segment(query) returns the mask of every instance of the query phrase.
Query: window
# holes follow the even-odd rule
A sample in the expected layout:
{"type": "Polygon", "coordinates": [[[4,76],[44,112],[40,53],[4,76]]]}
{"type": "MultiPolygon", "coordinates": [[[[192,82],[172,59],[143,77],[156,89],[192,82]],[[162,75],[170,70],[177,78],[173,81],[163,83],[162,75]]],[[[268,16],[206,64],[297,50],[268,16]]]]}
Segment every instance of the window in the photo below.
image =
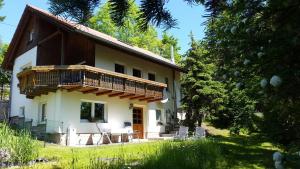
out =
{"type": "Polygon", "coordinates": [[[122,73],[124,74],[125,73],[125,69],[123,65],[117,64],[115,64],[115,72],[122,73]]]}
{"type": "Polygon", "coordinates": [[[82,101],[81,104],[80,116],[80,120],[83,122],[88,122],[86,121],[93,122],[105,122],[105,104],[96,102],[82,101]]]}
{"type": "Polygon", "coordinates": [[[95,116],[94,114],[95,118],[96,119],[102,121],[104,121],[104,104],[99,103],[95,103],[95,116]]]}
{"type": "Polygon", "coordinates": [[[155,80],[155,74],[151,73],[148,73],[148,80],[156,81],[155,80]]]}
{"type": "Polygon", "coordinates": [[[47,111],[46,113],[47,107],[46,109],[47,105],[46,103],[41,103],[40,105],[39,118],[39,122],[45,122],[46,121],[47,111]]]}
{"type": "Polygon", "coordinates": [[[34,38],[34,33],[35,35],[34,30],[32,30],[29,32],[29,36],[28,43],[32,42],[34,38]]]}
{"type": "Polygon", "coordinates": [[[25,106],[21,106],[19,110],[19,114],[21,117],[25,117],[25,106]]]}
{"type": "Polygon", "coordinates": [[[165,82],[167,85],[166,91],[169,91],[169,81],[167,77],[165,78],[165,82]]]}
{"type": "Polygon", "coordinates": [[[142,76],[141,75],[141,71],[137,69],[133,69],[133,76],[141,78],[142,76]]]}
{"type": "Polygon", "coordinates": [[[83,120],[89,120],[91,119],[92,103],[88,102],[82,102],[81,104],[80,119],[83,120]]]}
{"type": "Polygon", "coordinates": [[[157,109],[156,112],[156,119],[157,121],[161,121],[162,119],[162,115],[161,110],[157,109]]]}

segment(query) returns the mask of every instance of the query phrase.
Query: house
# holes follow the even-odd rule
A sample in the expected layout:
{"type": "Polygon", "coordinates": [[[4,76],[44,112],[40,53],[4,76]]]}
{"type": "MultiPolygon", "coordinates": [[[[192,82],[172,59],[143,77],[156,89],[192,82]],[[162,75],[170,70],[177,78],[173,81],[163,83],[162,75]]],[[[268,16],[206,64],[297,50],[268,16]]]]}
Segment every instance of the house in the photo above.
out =
{"type": "Polygon", "coordinates": [[[159,137],[159,133],[163,133],[173,124],[180,101],[179,80],[182,69],[172,61],[140,48],[126,44],[112,37],[97,31],[53,15],[48,12],[32,6],[27,5],[22,16],[5,57],[2,67],[13,72],[11,87],[11,108],[10,115],[11,119],[23,118],[23,122],[30,122],[30,126],[44,126],[47,133],[58,143],[65,144],[68,140],[74,144],[92,144],[99,141],[100,135],[96,123],[105,123],[110,126],[112,133],[120,133],[125,124],[133,127],[139,134],[139,138],[148,138],[159,137]]]}

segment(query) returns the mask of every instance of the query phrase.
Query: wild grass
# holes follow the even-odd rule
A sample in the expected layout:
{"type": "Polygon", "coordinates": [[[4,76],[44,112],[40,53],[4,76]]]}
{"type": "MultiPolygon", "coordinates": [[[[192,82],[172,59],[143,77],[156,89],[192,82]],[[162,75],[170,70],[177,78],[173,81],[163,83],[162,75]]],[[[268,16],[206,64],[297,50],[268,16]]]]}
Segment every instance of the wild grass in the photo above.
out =
{"type": "Polygon", "coordinates": [[[4,123],[0,123],[0,149],[4,149],[8,151],[11,157],[8,162],[11,162],[21,164],[25,164],[34,159],[38,157],[38,150],[40,146],[39,145],[36,141],[32,139],[30,133],[24,130],[20,131],[15,131],[11,129],[10,129],[8,125],[4,123]]]}
{"type": "MultiPolygon", "coordinates": [[[[108,145],[93,147],[68,147],[51,144],[47,144],[45,148],[41,148],[39,152],[39,157],[43,157],[52,160],[50,163],[40,164],[25,167],[25,168],[50,169],[125,169],[163,169],[192,169],[196,168],[199,169],[203,168],[216,169],[255,169],[274,168],[274,164],[272,160],[272,154],[276,151],[283,151],[280,148],[274,145],[265,138],[257,135],[230,136],[227,130],[212,129],[210,133],[213,135],[206,139],[195,141],[170,141],[152,142],[136,144],[128,144],[108,145]]],[[[293,169],[300,168],[300,158],[295,156],[288,156],[285,165],[285,169],[293,169]]],[[[212,126],[206,126],[210,129],[212,126]]]]}

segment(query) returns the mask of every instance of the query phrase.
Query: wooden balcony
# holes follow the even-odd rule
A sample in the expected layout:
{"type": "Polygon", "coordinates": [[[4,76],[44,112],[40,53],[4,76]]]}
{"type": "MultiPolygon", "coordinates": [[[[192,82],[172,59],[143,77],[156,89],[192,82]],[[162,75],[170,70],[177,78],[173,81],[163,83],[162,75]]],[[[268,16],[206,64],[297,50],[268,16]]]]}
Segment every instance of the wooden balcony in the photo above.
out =
{"type": "Polygon", "coordinates": [[[114,72],[102,69],[84,65],[67,65],[65,66],[37,66],[26,69],[19,73],[18,74],[20,93],[25,95],[29,98],[33,98],[49,92],[54,92],[59,89],[65,89],[69,91],[79,91],[85,94],[89,93],[93,93],[97,95],[107,95],[110,97],[119,96],[120,98],[138,99],[141,101],[145,101],[152,102],[161,100],[163,97],[163,89],[167,87],[167,84],[152,81],[124,74],[114,72]]]}

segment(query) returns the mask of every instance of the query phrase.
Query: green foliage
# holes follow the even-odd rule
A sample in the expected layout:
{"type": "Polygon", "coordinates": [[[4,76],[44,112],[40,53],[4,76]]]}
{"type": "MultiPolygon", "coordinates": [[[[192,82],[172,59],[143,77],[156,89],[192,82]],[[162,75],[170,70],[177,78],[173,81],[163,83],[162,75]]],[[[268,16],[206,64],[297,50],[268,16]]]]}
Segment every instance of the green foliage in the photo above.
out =
{"type": "MultiPolygon", "coordinates": [[[[0,0],[0,10],[4,5],[4,4],[3,0],[0,0]]],[[[4,21],[5,17],[6,16],[0,16],[0,22],[4,21]]]]}
{"type": "Polygon", "coordinates": [[[25,164],[34,159],[37,158],[39,146],[31,137],[31,135],[26,131],[16,132],[13,130],[9,128],[9,126],[4,123],[0,123],[0,148],[8,149],[11,154],[11,158],[9,160],[12,162],[20,163],[21,164],[25,164]]]}
{"type": "Polygon", "coordinates": [[[210,113],[215,113],[220,111],[224,108],[223,105],[226,98],[224,86],[222,83],[214,79],[214,72],[216,71],[216,67],[207,57],[207,51],[202,47],[206,44],[194,41],[192,37],[191,48],[186,55],[186,59],[183,61],[184,69],[188,71],[183,76],[181,80],[181,85],[183,97],[182,100],[182,105],[183,109],[187,112],[186,117],[185,124],[189,126],[192,131],[194,129],[194,125],[197,121],[200,126],[204,116],[210,113]]]}
{"type": "MultiPolygon", "coordinates": [[[[154,153],[144,154],[139,154],[140,160],[132,160],[124,159],[125,155],[124,152],[119,153],[117,157],[111,158],[105,158],[110,160],[108,161],[102,161],[97,158],[93,155],[88,163],[85,164],[86,168],[109,169],[127,168],[142,169],[179,169],[186,168],[191,169],[222,168],[222,164],[225,162],[221,154],[221,150],[217,143],[213,142],[209,140],[203,139],[204,140],[181,142],[165,142],[157,144],[152,144],[152,148],[156,149],[154,153]]],[[[74,153],[70,165],[67,165],[71,168],[79,167],[78,158],[74,153]]],[[[145,147],[143,151],[148,151],[145,149],[150,147],[145,147]]]]}
{"type": "Polygon", "coordinates": [[[101,0],[49,0],[49,6],[50,4],[49,11],[55,15],[59,15],[63,17],[72,19],[81,24],[86,25],[90,17],[91,18],[92,17],[94,9],[99,5],[100,1],[101,0]]]}
{"type": "MultiPolygon", "coordinates": [[[[11,73],[2,69],[1,67],[0,70],[0,83],[1,85],[5,84],[9,84],[11,77],[11,73]]],[[[8,48],[8,44],[2,44],[0,47],[0,64],[2,64],[5,54],[8,48]]]]}
{"type": "MultiPolygon", "coordinates": [[[[300,61],[299,52],[300,39],[297,31],[300,26],[300,22],[296,19],[300,14],[299,8],[300,3],[291,0],[283,1],[272,1],[258,0],[254,2],[246,1],[216,1],[217,5],[212,9],[207,24],[206,41],[208,45],[207,49],[210,57],[216,60],[216,65],[218,68],[217,75],[220,77],[224,76],[223,81],[229,86],[235,84],[238,88],[244,92],[251,102],[245,102],[249,110],[253,111],[252,100],[255,105],[256,111],[263,112],[264,127],[260,129],[276,141],[288,145],[294,142],[300,142],[300,118],[299,114],[300,106],[300,77],[300,61]],[[273,78],[279,76],[279,83],[275,84],[273,78]],[[264,85],[259,84],[265,79],[264,85]]],[[[249,111],[240,106],[240,112],[249,111]]],[[[232,98],[239,106],[239,99],[232,98]]]]}
{"type": "Polygon", "coordinates": [[[129,44],[135,46],[151,51],[164,57],[170,59],[170,54],[171,46],[175,47],[174,48],[174,54],[176,61],[180,61],[180,57],[179,53],[180,47],[178,47],[178,40],[174,37],[169,35],[165,32],[163,33],[162,40],[159,39],[157,32],[154,27],[150,26],[144,31],[141,31],[138,24],[139,20],[139,15],[140,11],[137,5],[132,0],[128,8],[128,12],[123,19],[123,26],[118,27],[113,21],[111,17],[110,11],[113,6],[108,2],[101,6],[96,15],[89,20],[89,26],[94,29],[112,36],[121,41],[129,44]]]}

